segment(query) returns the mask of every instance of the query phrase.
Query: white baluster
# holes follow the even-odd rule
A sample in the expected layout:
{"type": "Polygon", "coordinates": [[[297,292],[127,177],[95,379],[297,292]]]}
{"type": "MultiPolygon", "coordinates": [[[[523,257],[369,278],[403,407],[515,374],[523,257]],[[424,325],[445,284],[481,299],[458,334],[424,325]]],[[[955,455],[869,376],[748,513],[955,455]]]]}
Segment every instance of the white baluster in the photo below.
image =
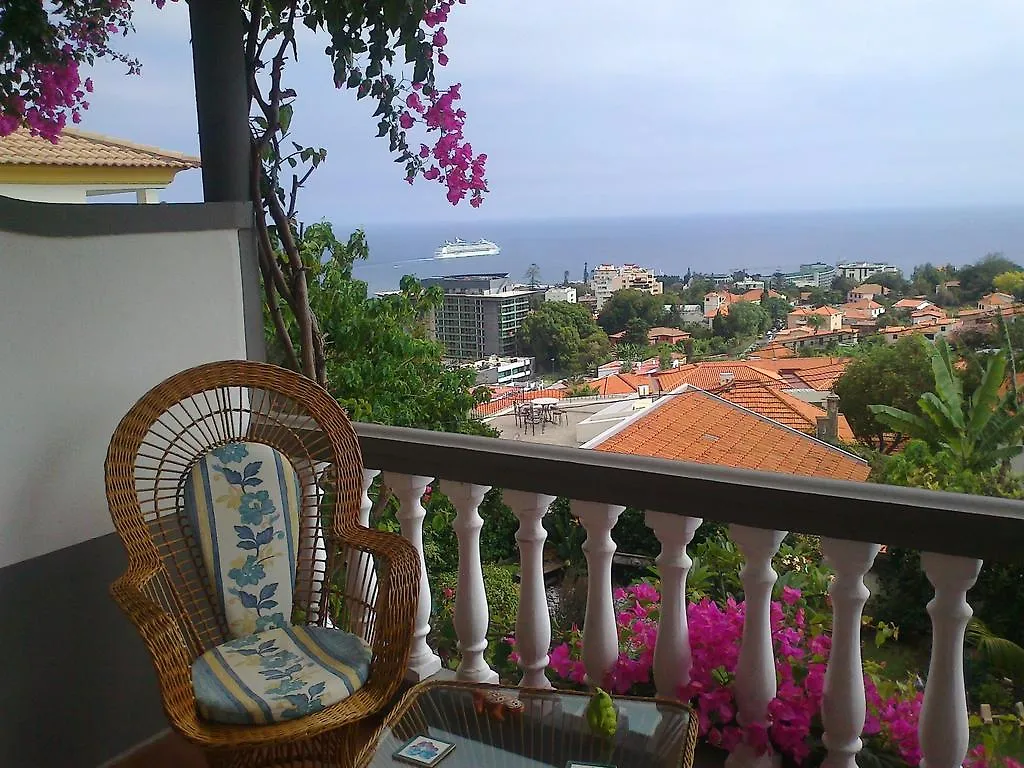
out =
{"type": "Polygon", "coordinates": [[[829,589],[833,608],[832,642],[825,678],[822,711],[824,729],[823,742],[828,751],[822,768],[856,768],[856,756],[862,746],[861,735],[865,720],[866,708],[860,635],[863,606],[870,594],[863,580],[880,549],[877,544],[826,538],[821,538],[821,547],[824,557],[835,571],[835,577],[829,589]]]}
{"type": "MultiPolygon", "coordinates": [[[[372,606],[376,594],[377,584],[373,556],[367,552],[355,551],[347,566],[346,594],[361,602],[353,602],[352,609],[351,631],[369,642],[368,632],[372,627],[371,622],[367,621],[367,605],[372,606]]],[[[369,518],[373,503],[368,493],[373,481],[380,471],[372,469],[364,469],[362,487],[363,492],[359,516],[359,525],[369,527],[369,518]]]]}
{"type": "Polygon", "coordinates": [[[924,572],[935,589],[935,596],[926,606],[932,622],[932,644],[928,675],[919,724],[919,731],[922,754],[921,768],[958,768],[966,756],[969,735],[964,674],[964,632],[973,612],[966,600],[966,593],[975,583],[982,564],[980,560],[930,553],[921,553],[921,561],[924,572]]]}
{"type": "Polygon", "coordinates": [[[430,628],[431,597],[426,566],[423,554],[422,525],[426,513],[421,500],[427,486],[433,478],[428,477],[385,472],[382,476],[384,483],[393,491],[400,501],[400,508],[398,514],[402,535],[412,544],[419,556],[421,572],[416,620],[406,678],[413,681],[420,681],[440,671],[441,659],[431,651],[426,641],[430,628]]]}
{"type": "Polygon", "coordinates": [[[520,685],[525,687],[550,688],[551,684],[544,673],[549,661],[548,651],[551,639],[551,629],[543,571],[543,549],[547,534],[542,524],[543,518],[555,496],[518,491],[505,490],[502,498],[520,522],[515,536],[520,556],[520,597],[516,623],[516,649],[523,675],[520,685]]]}
{"type": "MultiPolygon", "coordinates": [[[[766,721],[768,704],[775,695],[777,690],[770,621],[771,592],[777,576],[770,563],[786,534],[785,532],[731,525],[729,529],[730,536],[744,557],[745,563],[740,575],[745,597],[745,611],[740,653],[737,665],[735,687],[738,722],[742,727],[766,721]]],[[[727,768],[777,765],[778,755],[757,756],[753,749],[742,743],[729,755],[726,764],[727,768]]]]}
{"type": "Polygon", "coordinates": [[[593,686],[603,686],[618,657],[618,640],[612,596],[611,577],[612,558],[616,548],[610,534],[624,506],[573,500],[572,512],[580,521],[587,533],[587,537],[582,547],[586,557],[588,572],[588,593],[583,632],[583,659],[588,683],[593,686]]]}
{"type": "Polygon", "coordinates": [[[478,512],[479,506],[490,487],[452,481],[442,480],[441,488],[458,511],[453,526],[457,534],[459,551],[457,591],[455,599],[454,622],[462,657],[456,673],[457,679],[474,682],[498,683],[498,675],[487,664],[483,656],[487,646],[487,634],[489,615],[480,557],[480,533],[483,521],[478,512]]]}
{"type": "Polygon", "coordinates": [[[688,683],[691,664],[691,656],[686,613],[686,579],[693,562],[685,550],[703,519],[647,510],[645,517],[646,524],[654,533],[661,545],[661,551],[656,560],[661,582],[661,614],[653,661],[653,674],[658,696],[677,700],[680,688],[688,683]]]}

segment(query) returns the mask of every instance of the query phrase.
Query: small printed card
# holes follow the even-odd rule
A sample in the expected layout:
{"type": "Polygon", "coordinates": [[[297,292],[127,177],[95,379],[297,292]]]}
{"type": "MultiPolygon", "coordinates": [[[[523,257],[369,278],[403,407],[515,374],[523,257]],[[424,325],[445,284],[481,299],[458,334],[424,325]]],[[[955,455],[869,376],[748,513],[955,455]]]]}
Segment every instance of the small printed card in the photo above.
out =
{"type": "MultiPolygon", "coordinates": [[[[428,768],[435,766],[455,748],[455,744],[435,738],[424,736],[417,736],[406,743],[394,754],[393,758],[416,766],[422,766],[428,768]]],[[[587,768],[581,764],[580,768],[587,768]]]]}
{"type": "Polygon", "coordinates": [[[617,768],[616,766],[605,763],[581,762],[579,761],[571,760],[566,764],[566,768],[617,768]]]}

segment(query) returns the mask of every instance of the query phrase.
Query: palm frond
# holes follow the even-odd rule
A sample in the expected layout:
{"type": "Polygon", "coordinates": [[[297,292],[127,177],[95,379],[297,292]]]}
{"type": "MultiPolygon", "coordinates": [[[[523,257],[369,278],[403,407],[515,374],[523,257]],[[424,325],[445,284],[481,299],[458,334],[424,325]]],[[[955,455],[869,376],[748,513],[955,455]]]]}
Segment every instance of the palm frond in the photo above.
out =
{"type": "Polygon", "coordinates": [[[931,423],[917,415],[888,405],[868,405],[869,410],[877,420],[899,433],[932,441],[934,437],[934,428],[931,423]]]}
{"type": "Polygon", "coordinates": [[[1024,648],[1017,644],[992,632],[984,623],[977,619],[972,619],[967,626],[966,637],[968,644],[976,648],[980,656],[996,670],[1002,674],[1016,681],[1024,681],[1024,648]]]}

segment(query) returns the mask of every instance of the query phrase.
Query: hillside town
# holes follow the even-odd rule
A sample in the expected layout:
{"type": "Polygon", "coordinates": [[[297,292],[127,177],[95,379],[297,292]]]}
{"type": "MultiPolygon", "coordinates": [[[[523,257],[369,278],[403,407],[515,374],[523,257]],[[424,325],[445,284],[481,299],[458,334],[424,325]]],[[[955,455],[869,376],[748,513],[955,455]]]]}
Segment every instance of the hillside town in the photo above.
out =
{"type": "Polygon", "coordinates": [[[1024,303],[1007,287],[1012,269],[984,280],[980,292],[971,269],[1003,270],[1005,260],[990,257],[962,270],[972,282],[965,292],[953,268],[921,267],[907,281],[898,267],[884,263],[807,264],[792,273],[668,276],[635,264],[596,266],[586,282],[547,286],[518,284],[505,273],[428,278],[422,283],[442,289],[443,303],[430,322],[430,334],[444,345],[451,364],[474,369],[479,401],[473,415],[506,439],[808,475],[866,480],[871,467],[863,452],[865,441],[851,426],[837,384],[851,364],[879,346],[892,346],[909,337],[971,345],[990,337],[995,327],[1024,314],[1024,303]]]}

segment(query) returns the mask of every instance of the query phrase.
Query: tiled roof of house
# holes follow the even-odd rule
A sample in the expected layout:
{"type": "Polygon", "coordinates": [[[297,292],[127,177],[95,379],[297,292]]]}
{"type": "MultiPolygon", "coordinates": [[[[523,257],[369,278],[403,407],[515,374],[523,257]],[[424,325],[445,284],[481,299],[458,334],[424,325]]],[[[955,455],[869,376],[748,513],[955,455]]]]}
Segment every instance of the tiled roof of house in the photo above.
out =
{"type": "Polygon", "coordinates": [[[946,312],[941,308],[935,305],[929,305],[919,310],[916,310],[911,313],[911,317],[933,316],[934,317],[946,317],[946,312]]]}
{"type": "Polygon", "coordinates": [[[853,293],[865,294],[870,293],[874,295],[882,294],[884,290],[883,286],[877,284],[865,283],[854,288],[853,293]]]}
{"type": "Polygon", "coordinates": [[[981,297],[978,303],[990,306],[1009,306],[1014,304],[1014,296],[1000,292],[994,292],[981,297]]]}
{"type": "Polygon", "coordinates": [[[682,336],[687,338],[691,337],[689,333],[678,328],[656,326],[649,329],[647,333],[648,337],[655,336],[682,336]]]}
{"type": "Polygon", "coordinates": [[[714,362],[701,362],[684,365],[672,370],[655,374],[659,382],[662,391],[670,391],[682,385],[687,384],[707,390],[714,390],[723,384],[723,375],[733,381],[756,381],[777,386],[784,386],[785,382],[777,373],[756,367],[755,361],[716,361],[714,362]]]}
{"type": "Polygon", "coordinates": [[[832,357],[793,358],[786,359],[767,359],[751,361],[764,370],[777,372],[789,388],[797,389],[806,388],[824,392],[832,390],[836,381],[845,371],[851,360],[850,358],[832,357]]]}
{"type": "Polygon", "coordinates": [[[649,377],[630,373],[617,373],[587,382],[587,386],[597,390],[599,395],[604,396],[627,394],[632,394],[637,392],[639,386],[649,384],[649,377]]]}
{"type": "Polygon", "coordinates": [[[842,310],[826,305],[813,309],[810,314],[821,316],[830,316],[843,314],[842,310]]]}
{"type": "Polygon", "coordinates": [[[842,305],[842,309],[847,312],[851,310],[865,310],[880,309],[882,305],[870,299],[862,299],[851,302],[848,302],[842,305]]]}
{"type": "Polygon", "coordinates": [[[691,389],[666,397],[593,447],[597,450],[766,471],[821,477],[865,481],[869,472],[869,464],[853,455],[701,390],[691,389]]]}
{"type": "Polygon", "coordinates": [[[916,309],[924,305],[928,305],[931,303],[922,297],[909,297],[899,300],[893,304],[893,308],[898,309],[916,309]]]}
{"type": "MultiPolygon", "coordinates": [[[[716,390],[715,395],[748,409],[798,431],[813,435],[817,435],[817,421],[826,415],[825,411],[777,388],[754,382],[741,382],[716,390]]],[[[838,421],[838,439],[847,442],[855,441],[855,437],[849,424],[844,416],[840,414],[838,421]]]]}
{"type": "Polygon", "coordinates": [[[200,167],[200,159],[180,153],[134,143],[98,134],[67,128],[63,132],[59,143],[54,144],[46,139],[30,135],[26,130],[20,130],[0,139],[0,164],[9,165],[128,167],[166,168],[181,170],[200,167]]]}

